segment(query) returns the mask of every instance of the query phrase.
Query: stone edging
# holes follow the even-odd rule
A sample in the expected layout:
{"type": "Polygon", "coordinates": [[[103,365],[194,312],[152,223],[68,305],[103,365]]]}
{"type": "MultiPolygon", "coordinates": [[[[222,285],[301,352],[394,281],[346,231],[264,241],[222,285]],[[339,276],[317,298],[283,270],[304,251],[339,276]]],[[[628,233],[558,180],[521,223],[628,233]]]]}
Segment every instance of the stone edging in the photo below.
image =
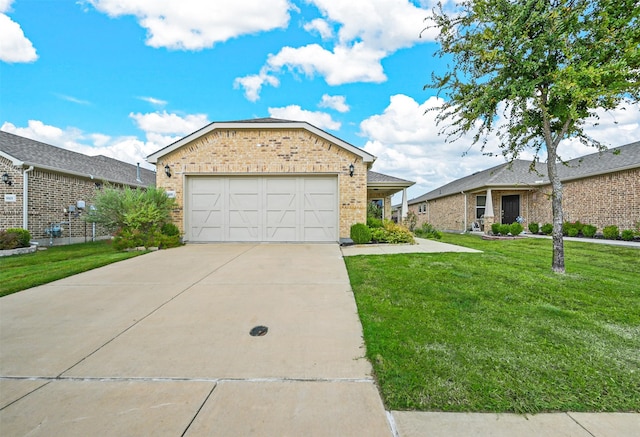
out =
{"type": "Polygon", "coordinates": [[[21,248],[5,250],[0,250],[0,257],[10,256],[14,255],[32,253],[36,251],[37,250],[37,246],[33,245],[27,248],[21,248]]]}

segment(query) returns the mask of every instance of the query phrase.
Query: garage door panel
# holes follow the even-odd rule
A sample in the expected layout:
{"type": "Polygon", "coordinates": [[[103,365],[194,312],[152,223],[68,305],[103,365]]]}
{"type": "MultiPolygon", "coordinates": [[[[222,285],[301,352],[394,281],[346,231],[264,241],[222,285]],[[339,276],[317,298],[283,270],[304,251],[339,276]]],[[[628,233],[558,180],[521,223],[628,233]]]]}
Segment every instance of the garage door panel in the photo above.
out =
{"type": "Polygon", "coordinates": [[[189,240],[197,241],[337,241],[338,206],[336,177],[303,177],[258,176],[254,177],[193,177],[188,185],[190,190],[187,220],[190,231],[189,240]]]}

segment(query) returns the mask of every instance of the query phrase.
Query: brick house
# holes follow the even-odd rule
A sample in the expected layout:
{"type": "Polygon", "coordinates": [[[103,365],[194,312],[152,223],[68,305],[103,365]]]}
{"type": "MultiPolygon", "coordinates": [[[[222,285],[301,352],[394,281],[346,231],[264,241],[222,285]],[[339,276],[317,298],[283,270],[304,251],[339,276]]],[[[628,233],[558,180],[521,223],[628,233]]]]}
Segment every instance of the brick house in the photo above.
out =
{"type": "Polygon", "coordinates": [[[149,156],[147,160],[157,166],[157,185],[176,197],[179,207],[174,213],[174,221],[184,233],[184,240],[190,242],[235,241],[273,241],[336,242],[349,237],[351,224],[366,222],[367,202],[374,200],[382,204],[385,213],[390,217],[392,195],[405,189],[414,183],[370,171],[375,156],[305,122],[263,118],[250,120],[212,123],[149,156]]]}
{"type": "Polygon", "coordinates": [[[99,227],[95,228],[81,220],[82,208],[89,208],[96,192],[106,183],[118,186],[143,187],[155,185],[155,173],[105,156],[88,156],[5,132],[0,131],[0,223],[0,229],[21,228],[29,230],[33,240],[45,245],[50,243],[59,244],[85,241],[106,236],[106,232],[99,227]],[[52,239],[47,230],[61,231],[61,236],[52,239]],[[75,209],[69,214],[65,210],[75,209]]]}
{"type": "MultiPolygon", "coordinates": [[[[551,186],[547,175],[546,164],[536,163],[535,172],[530,171],[531,161],[515,160],[510,164],[506,163],[451,182],[414,199],[408,201],[409,209],[417,214],[418,225],[427,222],[442,230],[457,231],[470,230],[474,222],[481,225],[481,229],[487,232],[493,222],[512,224],[519,215],[524,221],[525,231],[529,223],[552,223],[551,186]]],[[[640,221],[640,141],[611,149],[605,152],[591,154],[569,161],[564,165],[557,165],[563,188],[563,212],[565,221],[579,221],[597,226],[599,230],[608,225],[615,225],[622,229],[632,229],[635,223],[640,221]]]]}

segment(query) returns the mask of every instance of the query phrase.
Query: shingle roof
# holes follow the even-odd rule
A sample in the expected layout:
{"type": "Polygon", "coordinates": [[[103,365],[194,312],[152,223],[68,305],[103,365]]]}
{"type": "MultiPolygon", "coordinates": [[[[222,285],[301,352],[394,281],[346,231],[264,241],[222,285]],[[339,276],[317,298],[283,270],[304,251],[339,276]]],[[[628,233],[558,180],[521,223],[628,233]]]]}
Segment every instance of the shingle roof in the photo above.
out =
{"type": "Polygon", "coordinates": [[[134,186],[155,186],[155,172],[142,168],[140,170],[140,178],[142,182],[137,181],[137,166],[104,156],[89,156],[9,133],[0,130],[0,152],[13,161],[18,161],[26,165],[33,165],[34,167],[106,181],[134,186]]]}
{"type": "Polygon", "coordinates": [[[367,171],[367,181],[369,184],[374,183],[396,183],[409,186],[415,184],[415,182],[410,181],[395,177],[384,174],[379,173],[372,171],[367,171]]]}
{"type": "MultiPolygon", "coordinates": [[[[550,183],[547,174],[546,163],[535,162],[535,171],[530,171],[531,161],[515,160],[511,163],[505,163],[473,174],[451,182],[409,201],[412,204],[434,199],[457,193],[488,188],[531,186],[550,183]]],[[[610,149],[602,153],[598,152],[574,159],[558,165],[558,172],[562,181],[577,179],[640,167],[640,141],[610,149]]]]}

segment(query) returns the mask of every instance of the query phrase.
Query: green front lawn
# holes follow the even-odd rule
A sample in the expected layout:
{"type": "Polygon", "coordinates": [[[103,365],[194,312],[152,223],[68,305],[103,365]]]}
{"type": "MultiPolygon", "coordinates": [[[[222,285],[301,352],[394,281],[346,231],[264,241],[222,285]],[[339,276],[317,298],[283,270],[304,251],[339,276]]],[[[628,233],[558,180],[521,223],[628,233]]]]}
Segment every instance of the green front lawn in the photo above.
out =
{"type": "Polygon", "coordinates": [[[61,246],[56,246],[30,254],[9,256],[0,258],[0,297],[29,288],[47,283],[89,270],[146,253],[141,251],[129,252],[120,252],[115,250],[108,241],[94,242],[61,246]]]}
{"type": "Polygon", "coordinates": [[[417,254],[345,257],[363,326],[368,358],[372,362],[387,408],[397,410],[504,412],[532,413],[546,411],[640,411],[640,249],[565,241],[567,274],[563,276],[551,273],[551,241],[540,239],[486,241],[476,236],[445,234],[442,241],[483,250],[483,254],[463,253],[417,254]]]}

